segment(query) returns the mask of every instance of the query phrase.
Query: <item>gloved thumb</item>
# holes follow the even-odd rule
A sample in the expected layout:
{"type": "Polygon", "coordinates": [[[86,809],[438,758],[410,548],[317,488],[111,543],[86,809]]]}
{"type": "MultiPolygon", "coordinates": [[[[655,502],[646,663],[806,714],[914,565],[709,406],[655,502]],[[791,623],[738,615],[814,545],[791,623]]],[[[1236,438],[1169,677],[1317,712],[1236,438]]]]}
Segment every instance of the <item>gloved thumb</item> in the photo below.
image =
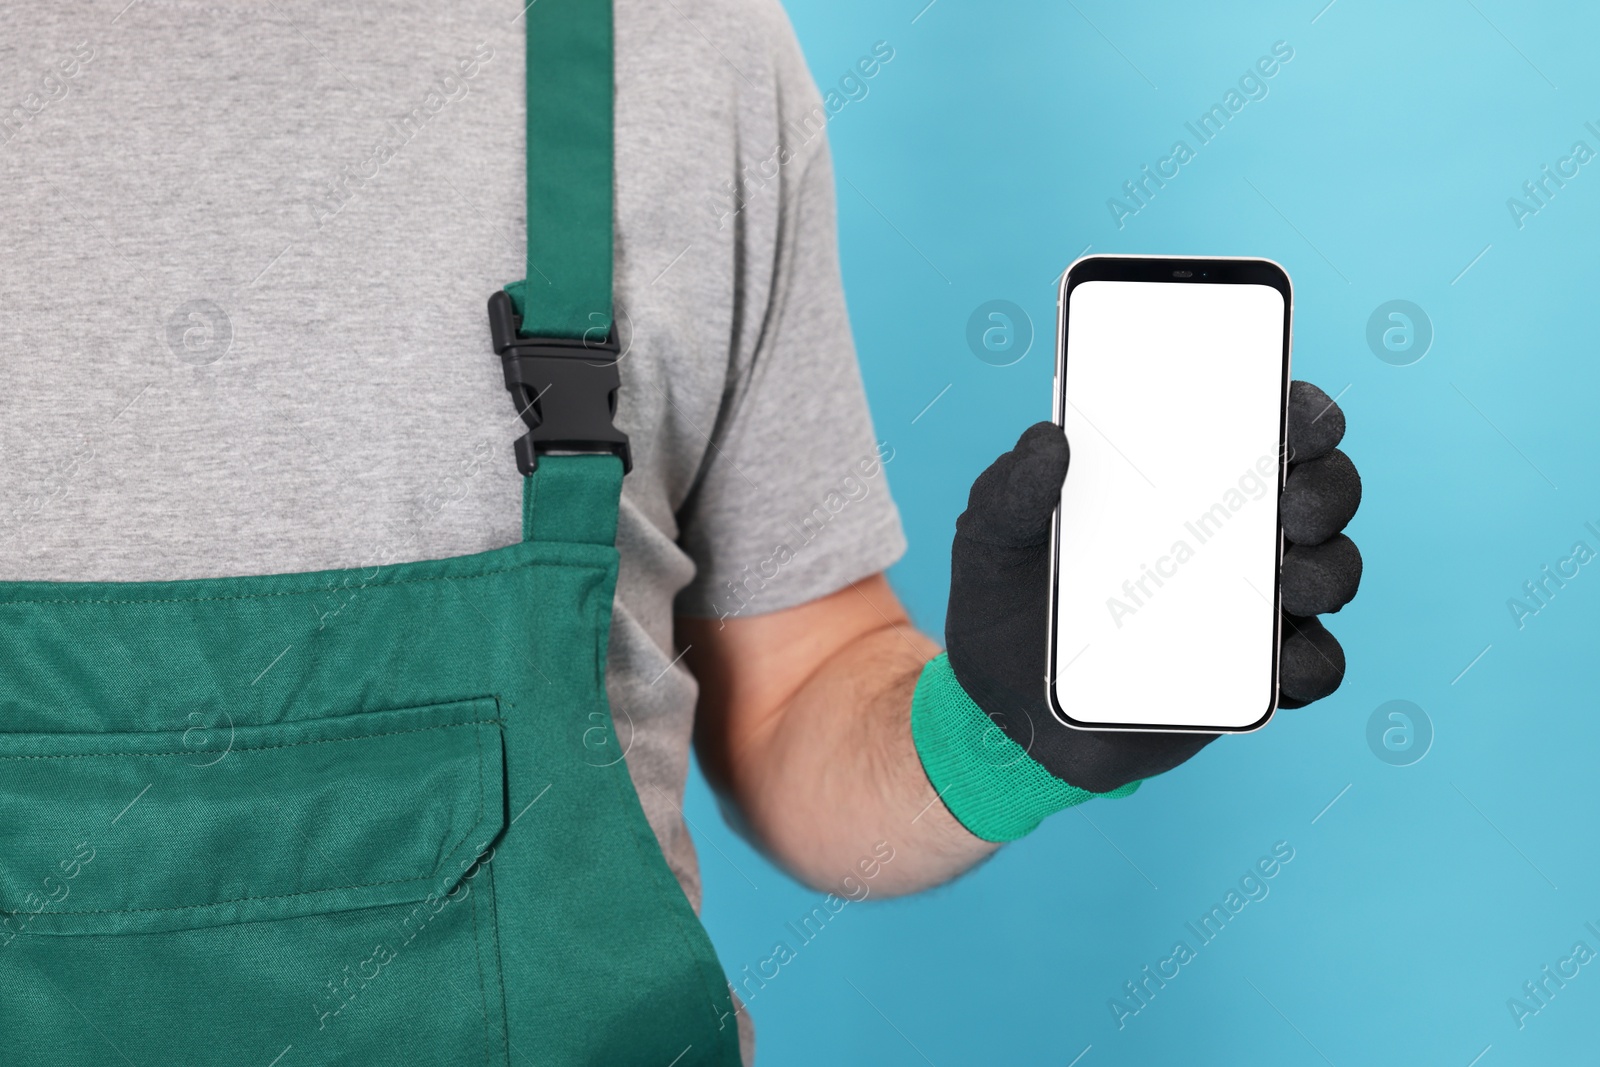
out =
{"type": "Polygon", "coordinates": [[[1048,540],[1052,515],[1059,502],[1070,459],[1070,449],[1062,428],[1050,422],[1038,422],[1024,431],[1013,449],[1003,454],[980,475],[970,490],[967,510],[956,520],[956,537],[1000,547],[1021,548],[1043,546],[1048,540]]]}

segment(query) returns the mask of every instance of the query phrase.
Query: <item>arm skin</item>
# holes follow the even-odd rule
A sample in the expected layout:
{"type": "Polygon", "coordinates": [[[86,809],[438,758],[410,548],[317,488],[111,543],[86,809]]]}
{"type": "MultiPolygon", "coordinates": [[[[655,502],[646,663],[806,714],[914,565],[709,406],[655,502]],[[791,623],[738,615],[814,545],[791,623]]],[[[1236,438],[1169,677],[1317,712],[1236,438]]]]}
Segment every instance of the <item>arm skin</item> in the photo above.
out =
{"type": "Polygon", "coordinates": [[[723,620],[678,618],[676,636],[701,687],[694,738],[701,763],[714,788],[742,819],[744,835],[797,878],[818,889],[834,890],[881,841],[894,848],[894,857],[872,881],[873,893],[897,896],[949,881],[987,856],[998,847],[973,836],[948,813],[924,774],[910,731],[911,695],[924,664],[940,651],[934,641],[916,631],[882,574],[805,604],[764,615],[723,620]]]}

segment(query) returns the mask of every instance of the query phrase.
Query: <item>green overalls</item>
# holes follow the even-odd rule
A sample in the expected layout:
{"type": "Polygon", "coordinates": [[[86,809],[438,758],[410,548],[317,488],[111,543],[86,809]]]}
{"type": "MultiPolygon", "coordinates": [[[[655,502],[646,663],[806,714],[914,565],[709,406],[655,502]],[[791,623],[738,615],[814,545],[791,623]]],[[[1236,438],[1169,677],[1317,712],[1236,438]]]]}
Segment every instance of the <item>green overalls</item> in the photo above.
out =
{"type": "MultiPolygon", "coordinates": [[[[477,555],[354,570],[156,582],[0,582],[0,1064],[261,1067],[494,1064],[671,1067],[739,1064],[734,1011],[722,970],[643,813],[613,735],[604,682],[618,556],[613,541],[628,444],[610,423],[618,377],[611,337],[612,22],[608,0],[542,0],[528,10],[529,278],[491,300],[492,330],[508,384],[531,431],[517,446],[524,473],[524,541],[477,555]]],[[[488,363],[463,356],[461,373],[481,373],[488,363]]]]}

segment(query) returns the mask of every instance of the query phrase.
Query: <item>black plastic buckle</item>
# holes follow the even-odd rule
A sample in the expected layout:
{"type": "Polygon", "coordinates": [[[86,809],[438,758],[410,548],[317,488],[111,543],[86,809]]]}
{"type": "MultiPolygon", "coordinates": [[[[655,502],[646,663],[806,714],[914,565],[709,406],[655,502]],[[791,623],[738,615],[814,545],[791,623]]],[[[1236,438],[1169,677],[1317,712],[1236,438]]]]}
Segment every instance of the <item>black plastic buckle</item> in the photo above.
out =
{"type": "Polygon", "coordinates": [[[493,348],[502,360],[506,386],[529,432],[515,442],[517,465],[525,476],[537,468],[537,453],[549,451],[595,452],[619,455],[626,473],[633,469],[628,436],[614,426],[620,375],[617,362],[620,350],[614,326],[603,344],[584,340],[519,337],[521,321],[508,294],[501,290],[490,296],[488,307],[493,348]]]}

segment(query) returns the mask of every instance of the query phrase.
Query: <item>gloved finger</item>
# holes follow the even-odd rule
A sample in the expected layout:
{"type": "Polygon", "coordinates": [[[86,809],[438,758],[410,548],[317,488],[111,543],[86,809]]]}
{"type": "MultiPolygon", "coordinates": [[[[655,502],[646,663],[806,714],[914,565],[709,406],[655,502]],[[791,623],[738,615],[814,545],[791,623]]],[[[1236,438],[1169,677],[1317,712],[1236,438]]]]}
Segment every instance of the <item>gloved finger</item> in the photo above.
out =
{"type": "Polygon", "coordinates": [[[1346,665],[1344,653],[1339,643],[1316,618],[1296,616],[1285,613],[1283,617],[1283,632],[1280,652],[1279,707],[1297,708],[1327,696],[1336,690],[1342,681],[1346,665]]]}
{"type": "Polygon", "coordinates": [[[1337,612],[1356,595],[1362,573],[1362,558],[1356,545],[1346,535],[1338,534],[1320,545],[1290,544],[1284,554],[1282,568],[1282,605],[1284,611],[1297,616],[1310,616],[1337,612]]]}
{"type": "Polygon", "coordinates": [[[1025,430],[1014,448],[1001,456],[976,479],[969,494],[968,507],[956,521],[957,536],[984,543],[1015,547],[1039,545],[1047,540],[1053,513],[1058,505],[1071,454],[1063,429],[1051,422],[1039,422],[1025,430]]]}
{"type": "Polygon", "coordinates": [[[1303,545],[1319,545],[1344,528],[1357,511],[1361,498],[1361,481],[1354,465],[1342,451],[1334,449],[1322,457],[1295,465],[1289,472],[1280,504],[1280,515],[1285,536],[1292,542],[1303,545]]]}
{"type": "Polygon", "coordinates": [[[1291,382],[1288,407],[1288,460],[1292,463],[1304,462],[1318,458],[1332,451],[1341,441],[1346,429],[1346,420],[1341,408],[1320,388],[1308,382],[1296,380],[1291,382]]]}
{"type": "Polygon", "coordinates": [[[1051,723],[1051,729],[1043,731],[1029,755],[1046,766],[1059,770],[1058,776],[1071,785],[1096,793],[1108,792],[1134,781],[1162,774],[1187,761],[1221,735],[1206,733],[1151,733],[1077,730],[1051,723]]]}

